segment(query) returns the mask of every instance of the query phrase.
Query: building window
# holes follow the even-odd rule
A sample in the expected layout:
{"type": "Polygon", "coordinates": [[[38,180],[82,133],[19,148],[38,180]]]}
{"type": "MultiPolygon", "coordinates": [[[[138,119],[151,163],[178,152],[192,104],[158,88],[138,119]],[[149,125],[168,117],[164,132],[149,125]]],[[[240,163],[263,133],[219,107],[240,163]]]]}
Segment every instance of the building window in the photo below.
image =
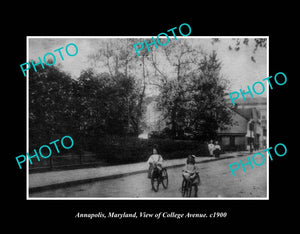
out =
{"type": "Polygon", "coordinates": [[[227,136],[223,136],[222,139],[222,145],[229,145],[230,143],[230,138],[227,136]]]}

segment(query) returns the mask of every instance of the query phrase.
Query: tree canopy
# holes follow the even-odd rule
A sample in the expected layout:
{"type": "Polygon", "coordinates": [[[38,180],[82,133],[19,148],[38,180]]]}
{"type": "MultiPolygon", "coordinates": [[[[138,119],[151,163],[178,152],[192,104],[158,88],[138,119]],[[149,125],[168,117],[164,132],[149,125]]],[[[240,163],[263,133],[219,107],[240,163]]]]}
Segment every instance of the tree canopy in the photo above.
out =
{"type": "Polygon", "coordinates": [[[190,45],[186,40],[172,41],[166,46],[155,49],[150,53],[146,51],[138,58],[130,47],[135,43],[135,39],[126,38],[107,41],[95,46],[95,51],[89,57],[91,66],[81,71],[80,75],[75,78],[65,72],[58,66],[47,66],[42,70],[38,72],[29,71],[29,123],[30,145],[31,149],[54,140],[65,135],[70,135],[74,140],[78,139],[85,148],[89,149],[99,138],[109,135],[125,136],[130,135],[137,136],[142,132],[143,114],[145,108],[146,86],[156,86],[157,107],[162,113],[167,125],[166,131],[171,138],[183,138],[186,132],[197,138],[205,138],[214,136],[218,128],[222,128],[231,122],[230,110],[226,107],[224,98],[227,82],[221,74],[222,64],[214,50],[208,54],[204,53],[200,47],[190,45]]]}
{"type": "Polygon", "coordinates": [[[205,139],[216,136],[217,128],[222,128],[231,123],[231,114],[229,109],[226,105],[224,99],[227,81],[221,77],[221,64],[215,51],[210,54],[203,54],[203,52],[193,49],[187,44],[183,42],[178,49],[167,52],[168,59],[177,72],[176,77],[165,80],[160,88],[158,107],[164,114],[165,119],[167,120],[169,125],[167,130],[172,138],[182,138],[187,133],[198,139],[205,139]]]}
{"type": "Polygon", "coordinates": [[[119,74],[112,76],[106,73],[97,73],[91,69],[83,70],[78,79],[72,79],[69,75],[62,71],[57,67],[46,67],[41,72],[30,72],[29,93],[29,111],[30,145],[33,149],[38,146],[68,134],[77,140],[81,139],[85,144],[90,145],[103,135],[120,135],[133,134],[138,135],[139,130],[135,124],[139,115],[137,112],[138,95],[135,81],[132,77],[119,74]]]}

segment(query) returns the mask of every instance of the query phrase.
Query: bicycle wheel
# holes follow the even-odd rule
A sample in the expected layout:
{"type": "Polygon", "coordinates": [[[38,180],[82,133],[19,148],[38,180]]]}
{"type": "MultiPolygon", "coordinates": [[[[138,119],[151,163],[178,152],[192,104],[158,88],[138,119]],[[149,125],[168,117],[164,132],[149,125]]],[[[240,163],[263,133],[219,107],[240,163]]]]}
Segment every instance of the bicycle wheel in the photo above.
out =
{"type": "Polygon", "coordinates": [[[189,183],[188,181],[187,186],[187,197],[191,197],[192,187],[193,187],[190,181],[189,183]]]}
{"type": "Polygon", "coordinates": [[[194,197],[198,197],[198,186],[196,185],[192,186],[194,187],[194,197]]]}
{"type": "Polygon", "coordinates": [[[198,185],[202,184],[201,183],[200,177],[198,173],[195,179],[193,185],[192,183],[192,187],[194,187],[194,197],[198,197],[198,185]]]}
{"type": "Polygon", "coordinates": [[[162,171],[162,181],[161,181],[164,188],[166,189],[168,186],[168,174],[166,169],[164,168],[162,171]]]}
{"type": "Polygon", "coordinates": [[[182,183],[182,196],[185,197],[190,197],[191,195],[191,188],[192,190],[190,182],[184,179],[182,183]]]}
{"type": "Polygon", "coordinates": [[[152,189],[156,192],[158,191],[159,186],[159,182],[158,178],[156,178],[152,177],[151,180],[152,189]]]}
{"type": "Polygon", "coordinates": [[[183,178],[181,189],[182,197],[185,197],[186,193],[186,189],[187,181],[184,179],[183,178]]]}

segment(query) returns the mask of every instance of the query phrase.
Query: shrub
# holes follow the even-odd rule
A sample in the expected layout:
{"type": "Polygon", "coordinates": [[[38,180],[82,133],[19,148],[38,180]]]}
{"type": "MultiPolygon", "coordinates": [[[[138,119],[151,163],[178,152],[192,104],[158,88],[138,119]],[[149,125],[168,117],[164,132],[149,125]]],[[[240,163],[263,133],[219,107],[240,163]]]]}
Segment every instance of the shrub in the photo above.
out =
{"type": "Polygon", "coordinates": [[[132,163],[137,162],[146,161],[152,153],[153,146],[157,144],[159,152],[163,157],[165,159],[185,158],[189,154],[194,154],[200,156],[208,155],[208,151],[207,146],[196,141],[173,140],[169,139],[141,139],[134,137],[123,137],[112,136],[99,139],[94,148],[97,156],[99,160],[103,160],[109,163],[113,164],[117,164],[132,163]]]}

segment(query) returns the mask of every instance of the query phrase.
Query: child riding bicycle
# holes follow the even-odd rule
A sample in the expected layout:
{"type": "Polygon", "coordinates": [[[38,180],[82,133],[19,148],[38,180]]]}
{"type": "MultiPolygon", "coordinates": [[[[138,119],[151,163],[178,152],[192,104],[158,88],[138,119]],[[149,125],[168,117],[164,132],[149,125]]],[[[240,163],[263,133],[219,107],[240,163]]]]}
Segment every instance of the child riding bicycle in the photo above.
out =
{"type": "Polygon", "coordinates": [[[161,174],[162,169],[163,167],[162,168],[163,159],[161,155],[159,154],[158,153],[157,149],[155,148],[153,148],[153,153],[149,158],[147,162],[149,165],[148,174],[148,178],[151,178],[152,172],[155,167],[157,168],[159,173],[161,174]]]}
{"type": "Polygon", "coordinates": [[[195,156],[193,155],[189,155],[187,158],[186,165],[184,169],[183,170],[182,174],[185,180],[186,180],[193,183],[191,184],[198,186],[200,183],[199,170],[195,165],[195,156]]]}

